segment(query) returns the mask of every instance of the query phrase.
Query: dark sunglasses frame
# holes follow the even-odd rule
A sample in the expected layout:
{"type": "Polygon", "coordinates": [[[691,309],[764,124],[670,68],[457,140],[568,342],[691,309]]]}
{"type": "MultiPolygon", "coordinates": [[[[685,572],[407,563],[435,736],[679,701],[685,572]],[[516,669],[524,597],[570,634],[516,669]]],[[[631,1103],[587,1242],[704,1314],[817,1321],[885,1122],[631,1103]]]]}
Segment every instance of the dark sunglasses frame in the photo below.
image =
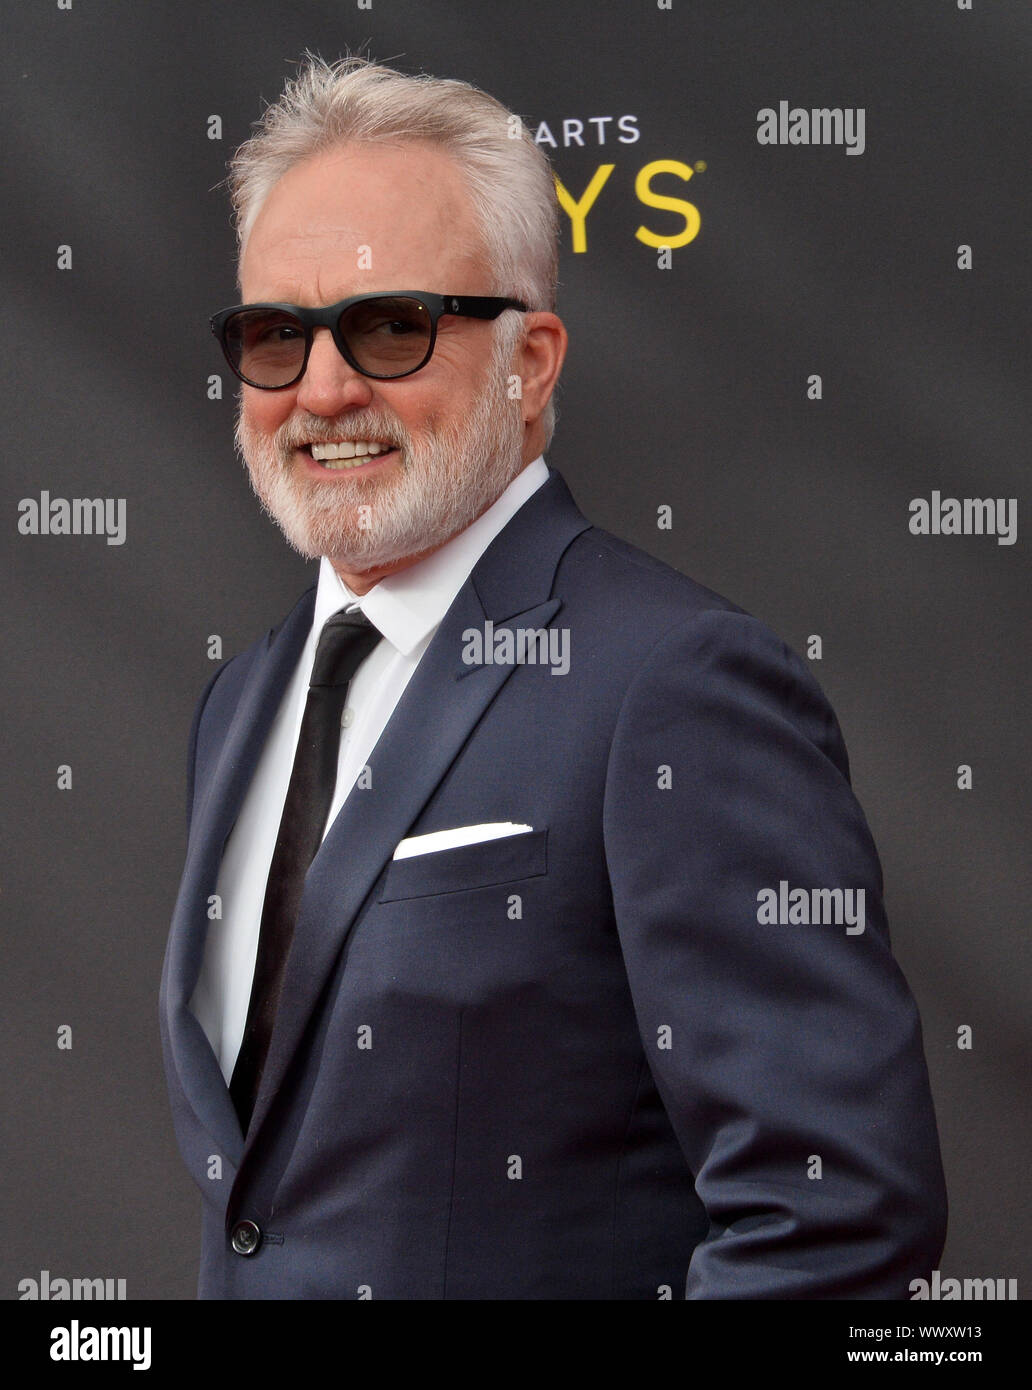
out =
{"type": "Polygon", "coordinates": [[[296,384],[306,372],[316,326],[329,328],[336,347],[352,368],[364,376],[379,380],[394,380],[408,376],[424,367],[434,352],[439,318],[449,315],[494,321],[504,310],[511,308],[526,313],[529,307],[517,299],[476,296],[447,296],[424,292],[397,291],[372,293],[350,297],[330,306],[312,309],[284,303],[262,302],[232,306],[219,311],[210,318],[211,330],[219,342],[227,362],[236,376],[250,386],[264,390],[284,390],[296,384]],[[409,299],[417,301],[428,311],[430,318],[430,336],[425,356],[417,365],[402,372],[385,374],[368,371],[355,360],[340,331],[340,317],[352,305],[376,299],[409,299]],[[263,385],[246,377],[234,363],[226,341],[226,327],[232,316],[242,311],[257,309],[275,310],[288,313],[302,325],[305,335],[305,352],[300,369],[290,381],[274,386],[263,385]]]}

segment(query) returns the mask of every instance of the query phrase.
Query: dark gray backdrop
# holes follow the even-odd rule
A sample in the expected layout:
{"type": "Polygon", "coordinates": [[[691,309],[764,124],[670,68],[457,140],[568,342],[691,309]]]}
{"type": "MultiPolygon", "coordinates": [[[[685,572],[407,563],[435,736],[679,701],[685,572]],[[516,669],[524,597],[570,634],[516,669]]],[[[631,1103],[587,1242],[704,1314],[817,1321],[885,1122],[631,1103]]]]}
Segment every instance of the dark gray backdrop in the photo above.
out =
{"type": "Polygon", "coordinates": [[[157,983],[183,848],[185,739],[215,633],[231,656],[281,618],[312,574],[261,515],[232,451],[233,388],[207,329],[207,315],[236,298],[224,162],[308,46],[331,59],[350,49],[482,86],[556,137],[555,170],[576,199],[601,162],[616,165],[587,220],[587,250],[575,255],[565,216],[560,309],[572,335],[551,459],[588,516],[744,605],[805,654],[811,633],[824,639],[814,670],[841,716],[859,795],[882,853],[894,946],[920,1005],[952,1201],[944,1276],[1014,1278],[1028,1298],[1028,901],[1026,749],[1028,571],[1023,486],[1028,443],[1027,80],[1032,11],[1026,3],[866,0],[861,3],[614,0],[402,0],[221,3],[8,1],[3,7],[3,317],[5,636],[7,866],[3,877],[3,1299],[27,1276],[125,1277],[130,1298],[193,1297],[200,1203],[177,1158],[167,1110],[156,1019],[157,983]],[[757,144],[757,111],[780,102],[866,110],[866,151],[757,144]],[[946,496],[1017,498],[1018,539],[910,535],[908,503],[936,489],[946,496]],[[126,540],[18,533],[19,503],[41,495],[126,499],[126,540]],[[636,200],[635,175],[655,159],[707,166],[690,180],[657,176],[654,190],[695,204],[702,228],[663,271],[635,228],[675,237],[684,219],[636,200]],[[584,121],[585,146],[562,147],[563,120],[584,121]],[[616,142],[619,116],[636,116],[639,141],[616,142]],[[589,117],[613,116],[601,147],[589,117]],[[659,505],[673,507],[673,530],[656,528],[659,505]],[[807,399],[809,374],[822,375],[823,399],[807,399]],[[208,399],[210,375],[223,376],[224,400],[208,399]],[[958,765],[972,766],[972,789],[957,789],[958,765]],[[957,269],[959,245],[972,247],[972,269],[957,269]],[[72,1026],[72,1049],[58,1048],[59,1026],[72,1026]]]}

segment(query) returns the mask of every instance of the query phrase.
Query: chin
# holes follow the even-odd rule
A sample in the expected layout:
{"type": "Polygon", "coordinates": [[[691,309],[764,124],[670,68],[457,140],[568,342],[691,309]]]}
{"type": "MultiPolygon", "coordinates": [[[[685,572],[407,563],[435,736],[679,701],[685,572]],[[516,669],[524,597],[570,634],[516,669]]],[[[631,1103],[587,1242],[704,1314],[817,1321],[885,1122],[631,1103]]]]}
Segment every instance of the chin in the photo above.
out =
{"type": "Polygon", "coordinates": [[[291,469],[289,445],[238,421],[237,446],[261,505],[281,529],[289,545],[308,560],[327,555],[336,568],[358,574],[387,567],[438,548],[467,527],[496,500],[522,468],[523,424],[519,403],[507,399],[504,375],[494,369],[473,409],[460,424],[435,434],[404,441],[400,466],[374,480],[340,478],[339,483],[316,482],[291,469]]]}
{"type": "Polygon", "coordinates": [[[282,473],[271,481],[256,479],[252,471],[252,485],[265,511],[278,526],[291,548],[308,560],[327,556],[337,565],[357,573],[391,564],[405,556],[404,543],[381,534],[382,527],[361,529],[352,519],[361,504],[346,486],[328,497],[326,485],[319,485],[319,496],[307,495],[309,490],[295,487],[282,473]]]}
{"type": "Polygon", "coordinates": [[[522,467],[522,430],[502,430],[494,448],[436,448],[426,457],[405,456],[403,467],[390,483],[373,491],[342,478],[340,487],[309,483],[255,454],[245,459],[254,492],[291,547],[308,560],[327,555],[336,567],[359,575],[438,548],[467,527],[498,498],[522,467]]]}

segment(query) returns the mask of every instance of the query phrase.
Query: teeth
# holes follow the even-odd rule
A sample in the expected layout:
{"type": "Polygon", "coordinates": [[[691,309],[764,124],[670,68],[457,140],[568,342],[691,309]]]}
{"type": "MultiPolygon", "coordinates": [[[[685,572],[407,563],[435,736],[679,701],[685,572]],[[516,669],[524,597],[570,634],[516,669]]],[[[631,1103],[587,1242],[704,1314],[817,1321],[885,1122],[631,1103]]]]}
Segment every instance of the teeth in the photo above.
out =
{"type": "Polygon", "coordinates": [[[388,451],[392,446],[377,442],[361,440],[357,441],[343,441],[338,443],[312,444],[312,457],[318,461],[348,460],[357,458],[362,459],[388,451]]]}

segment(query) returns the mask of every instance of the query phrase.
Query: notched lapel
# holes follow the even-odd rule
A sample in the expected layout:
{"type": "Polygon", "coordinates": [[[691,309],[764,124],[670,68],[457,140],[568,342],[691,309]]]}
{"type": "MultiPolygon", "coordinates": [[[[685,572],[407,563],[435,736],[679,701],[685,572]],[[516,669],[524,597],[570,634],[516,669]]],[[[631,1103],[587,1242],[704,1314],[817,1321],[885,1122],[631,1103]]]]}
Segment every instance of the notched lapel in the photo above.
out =
{"type": "Polygon", "coordinates": [[[357,916],[397,845],[408,833],[476,725],[515,668],[507,665],[486,664],[467,680],[471,668],[462,660],[464,630],[483,627],[487,620],[530,628],[547,627],[561,607],[561,599],[552,596],[557,566],[568,544],[591,525],[577,508],[561,476],[552,469],[547,480],[492,541],[461,588],[419,664],[370,757],[371,785],[352,789],[309,870],[283,982],[278,1014],[247,1140],[250,1148],[284,1079],[317,1002],[357,916]]]}
{"type": "Polygon", "coordinates": [[[233,827],[287,685],[299,659],[311,627],[316,594],[313,587],[305,594],[279,629],[269,633],[262,651],[255,660],[233,714],[228,731],[206,791],[203,803],[194,816],[195,831],[190,839],[206,857],[216,852],[215,868],[217,872],[224,843],[233,827]]]}
{"type": "Polygon", "coordinates": [[[228,1152],[240,1144],[239,1129],[219,1063],[189,1005],[201,967],[207,928],[207,899],[215,890],[225,841],[233,827],[271,726],[311,626],[315,589],[308,590],[279,629],[270,633],[254,662],[232,714],[224,742],[193,821],[181,885],[173,917],[164,969],[163,996],[170,1048],[184,1094],[201,1121],[228,1152]]]}
{"type": "MultiPolygon", "coordinates": [[[[353,787],[309,870],[288,961],[270,1049],[249,1135],[256,1133],[285,1074],[317,1000],[365,900],[389,862],[397,844],[405,837],[493,700],[516,666],[484,665],[472,680],[461,656],[464,630],[482,626],[487,618],[471,582],[467,580],[428,647],[369,759],[370,785],[353,787]]],[[[519,618],[524,626],[546,627],[562,605],[555,597],[526,610],[519,618]]]]}

